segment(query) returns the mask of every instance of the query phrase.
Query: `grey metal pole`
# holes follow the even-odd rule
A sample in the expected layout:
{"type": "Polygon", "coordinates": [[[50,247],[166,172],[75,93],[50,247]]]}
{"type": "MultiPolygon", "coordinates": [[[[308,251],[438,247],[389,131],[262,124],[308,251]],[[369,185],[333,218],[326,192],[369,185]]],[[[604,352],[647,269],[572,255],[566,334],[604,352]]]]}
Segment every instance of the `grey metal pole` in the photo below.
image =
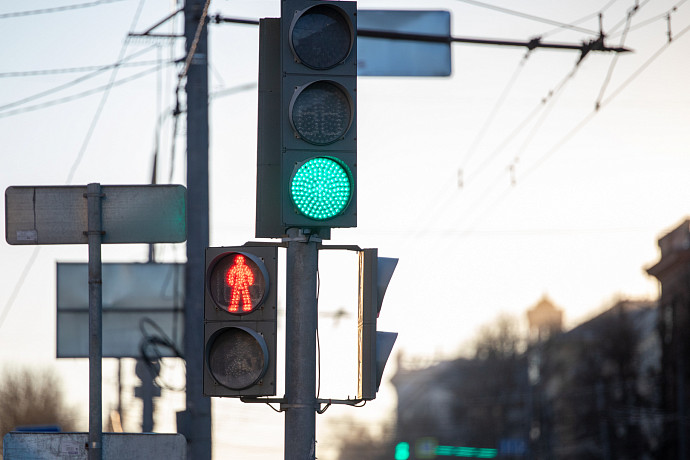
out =
{"type": "Polygon", "coordinates": [[[193,460],[210,460],[212,451],[211,441],[211,400],[203,395],[202,367],[203,363],[203,307],[204,253],[209,241],[208,149],[209,143],[207,37],[207,26],[203,25],[197,37],[197,30],[203,16],[204,0],[187,0],[184,7],[186,48],[188,55],[192,49],[193,54],[186,69],[187,141],[187,262],[185,276],[185,306],[184,310],[185,326],[184,346],[186,363],[186,408],[183,432],[188,442],[188,459],[193,460]]]}
{"type": "Polygon", "coordinates": [[[315,458],[316,376],[317,283],[318,255],[317,244],[306,237],[302,240],[299,229],[288,229],[286,289],[286,381],[285,428],[284,455],[286,460],[310,460],[315,458]]]}
{"type": "Polygon", "coordinates": [[[100,184],[96,183],[87,184],[87,220],[88,254],[89,318],[89,433],[88,460],[100,460],[102,456],[102,316],[102,265],[101,254],[102,232],[102,210],[101,205],[102,193],[100,184]]]}

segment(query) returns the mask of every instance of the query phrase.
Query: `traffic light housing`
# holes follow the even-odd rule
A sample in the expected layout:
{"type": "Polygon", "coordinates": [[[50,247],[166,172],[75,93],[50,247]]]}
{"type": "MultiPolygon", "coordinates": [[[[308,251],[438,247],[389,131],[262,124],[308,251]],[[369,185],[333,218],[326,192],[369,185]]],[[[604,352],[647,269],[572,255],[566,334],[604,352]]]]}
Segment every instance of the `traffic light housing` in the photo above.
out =
{"type": "Polygon", "coordinates": [[[356,2],[312,0],[283,0],[280,20],[265,19],[261,21],[259,85],[259,121],[257,167],[257,237],[281,237],[289,227],[319,229],[357,226],[357,204],[356,90],[357,76],[356,25],[356,2]]]}
{"type": "Polygon", "coordinates": [[[378,249],[363,249],[359,254],[359,287],[358,342],[358,399],[367,400],[374,400],[382,379],[383,370],[392,350],[398,334],[393,332],[377,331],[377,319],[379,315],[386,290],[399,259],[378,257],[378,249]]]}
{"type": "Polygon", "coordinates": [[[204,395],[233,397],[250,396],[271,396],[276,394],[277,302],[277,246],[239,246],[235,247],[214,247],[206,249],[204,308],[204,354],[203,387],[204,395]]]}

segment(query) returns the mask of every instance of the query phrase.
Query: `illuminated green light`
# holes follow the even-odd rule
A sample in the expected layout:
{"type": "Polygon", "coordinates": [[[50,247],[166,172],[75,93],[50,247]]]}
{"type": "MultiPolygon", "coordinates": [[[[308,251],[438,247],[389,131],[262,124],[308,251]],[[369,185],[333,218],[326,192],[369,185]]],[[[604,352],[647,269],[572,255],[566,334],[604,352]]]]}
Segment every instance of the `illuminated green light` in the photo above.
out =
{"type": "Polygon", "coordinates": [[[334,159],[326,157],[319,157],[311,159],[300,165],[290,181],[290,194],[293,202],[301,214],[315,220],[326,220],[334,217],[342,213],[348,205],[352,196],[352,178],[346,166],[334,159]]]}
{"type": "Polygon", "coordinates": [[[401,442],[396,445],[395,449],[394,460],[408,460],[410,457],[410,448],[409,443],[405,442],[401,442]]]}
{"type": "Polygon", "coordinates": [[[438,445],[435,450],[435,454],[439,456],[451,456],[469,458],[495,458],[498,453],[496,449],[470,447],[456,446],[448,446],[438,445]]]}

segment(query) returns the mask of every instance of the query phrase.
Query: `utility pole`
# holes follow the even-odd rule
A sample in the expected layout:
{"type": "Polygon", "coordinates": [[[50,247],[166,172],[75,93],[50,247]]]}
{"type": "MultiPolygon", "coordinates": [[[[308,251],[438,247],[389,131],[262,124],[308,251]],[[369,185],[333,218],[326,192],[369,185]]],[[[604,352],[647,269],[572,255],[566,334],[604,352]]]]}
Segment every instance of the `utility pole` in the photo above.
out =
{"type": "Polygon", "coordinates": [[[184,311],[185,327],[184,350],[186,362],[186,410],[182,417],[182,426],[177,429],[184,434],[188,442],[188,459],[193,460],[211,460],[211,399],[203,396],[202,366],[203,332],[203,313],[204,253],[209,241],[208,147],[209,143],[208,100],[208,71],[206,14],[204,0],[187,0],[184,7],[185,27],[185,48],[187,57],[181,78],[186,76],[187,172],[187,264],[185,274],[185,300],[184,311]]]}

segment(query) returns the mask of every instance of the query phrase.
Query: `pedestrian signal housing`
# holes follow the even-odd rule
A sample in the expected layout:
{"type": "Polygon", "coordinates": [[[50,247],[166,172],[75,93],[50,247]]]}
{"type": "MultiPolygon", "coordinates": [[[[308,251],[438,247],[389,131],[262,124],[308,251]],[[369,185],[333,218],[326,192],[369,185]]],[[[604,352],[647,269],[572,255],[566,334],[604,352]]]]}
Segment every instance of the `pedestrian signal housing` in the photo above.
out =
{"type": "Polygon", "coordinates": [[[235,247],[206,248],[206,261],[204,320],[204,396],[270,396],[276,393],[276,359],[277,307],[276,303],[277,279],[277,246],[241,246],[235,247]]]}

